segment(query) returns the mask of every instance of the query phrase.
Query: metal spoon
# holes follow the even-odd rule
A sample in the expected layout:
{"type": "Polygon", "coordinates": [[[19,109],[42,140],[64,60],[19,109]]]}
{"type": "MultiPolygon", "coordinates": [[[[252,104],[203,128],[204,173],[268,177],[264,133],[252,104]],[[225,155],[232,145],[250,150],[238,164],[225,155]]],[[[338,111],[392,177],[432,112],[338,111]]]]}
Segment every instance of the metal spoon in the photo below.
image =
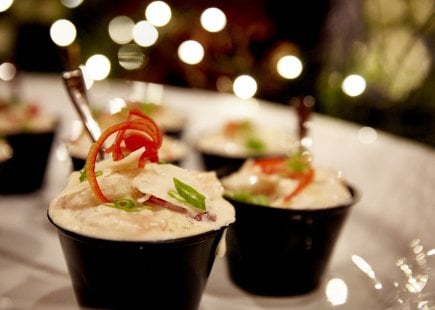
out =
{"type": "Polygon", "coordinates": [[[92,141],[95,142],[97,141],[101,134],[101,130],[99,125],[92,115],[88,101],[86,93],[86,89],[82,70],[77,68],[76,70],[68,71],[63,72],[62,77],[70,98],[74,105],[92,141]]]}
{"type": "Polygon", "coordinates": [[[305,150],[304,139],[308,136],[308,131],[307,122],[310,117],[312,110],[314,106],[314,98],[310,96],[306,96],[298,98],[294,101],[294,107],[297,115],[298,125],[298,134],[300,152],[305,150]]]}
{"type": "MultiPolygon", "coordinates": [[[[71,100],[79,115],[91,139],[95,143],[101,135],[101,129],[99,125],[92,115],[86,93],[86,88],[85,84],[82,70],[80,68],[75,70],[69,71],[64,71],[62,75],[63,80],[71,100]]],[[[104,159],[104,152],[100,150],[100,159],[104,159]]]]}

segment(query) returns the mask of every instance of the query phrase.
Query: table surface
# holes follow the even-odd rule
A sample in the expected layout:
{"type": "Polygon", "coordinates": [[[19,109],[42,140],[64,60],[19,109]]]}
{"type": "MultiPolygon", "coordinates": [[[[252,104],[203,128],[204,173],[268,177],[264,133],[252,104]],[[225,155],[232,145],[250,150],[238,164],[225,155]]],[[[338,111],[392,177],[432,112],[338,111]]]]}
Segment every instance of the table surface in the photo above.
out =
{"type": "MultiPolygon", "coordinates": [[[[311,118],[309,128],[315,163],[330,166],[342,171],[343,175],[360,191],[361,198],[349,217],[336,246],[322,286],[313,293],[293,298],[268,298],[249,295],[237,288],[228,280],[225,259],[218,257],[213,268],[199,310],[220,309],[369,309],[393,309],[421,303],[435,307],[435,239],[433,235],[435,220],[435,149],[408,140],[315,113],[311,118]]],[[[60,76],[54,75],[22,74],[19,92],[23,100],[38,102],[47,113],[55,113],[63,120],[49,162],[44,188],[35,193],[17,196],[0,196],[0,309],[78,309],[55,230],[49,223],[46,216],[48,203],[62,189],[71,170],[71,163],[63,143],[70,133],[72,121],[77,120],[77,115],[69,101],[60,76]]],[[[228,118],[250,117],[262,123],[278,125],[291,133],[295,132],[296,117],[290,107],[254,99],[243,100],[227,94],[149,84],[135,84],[119,81],[98,82],[89,92],[90,104],[103,105],[115,97],[125,98],[140,96],[161,102],[186,115],[187,123],[183,138],[189,144],[204,130],[220,124],[228,118]]],[[[193,150],[182,165],[190,169],[203,169],[197,154],[193,150]]]]}

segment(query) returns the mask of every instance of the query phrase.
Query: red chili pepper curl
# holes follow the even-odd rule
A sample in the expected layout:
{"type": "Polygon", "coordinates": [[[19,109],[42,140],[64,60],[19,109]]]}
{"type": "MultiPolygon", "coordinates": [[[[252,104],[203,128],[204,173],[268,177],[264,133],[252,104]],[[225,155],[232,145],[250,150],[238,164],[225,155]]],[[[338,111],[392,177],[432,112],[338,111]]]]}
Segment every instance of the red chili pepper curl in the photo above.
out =
{"type": "Polygon", "coordinates": [[[158,162],[158,151],[162,143],[163,135],[156,123],[149,117],[137,110],[130,111],[126,121],[112,126],[106,129],[95,143],[90,148],[85,165],[86,169],[86,175],[92,191],[100,202],[105,203],[111,202],[103,193],[98,183],[95,170],[95,167],[99,152],[103,147],[105,142],[112,134],[117,133],[113,144],[105,150],[105,153],[112,153],[112,159],[115,161],[121,160],[130,153],[144,147],[145,151],[140,157],[138,163],[138,168],[143,168],[146,162],[158,162]]]}
{"type": "Polygon", "coordinates": [[[278,174],[298,181],[298,184],[295,189],[284,198],[284,201],[288,202],[303,190],[307,186],[313,181],[314,177],[314,171],[311,165],[308,165],[307,168],[302,171],[291,171],[287,166],[286,162],[286,158],[277,157],[279,158],[271,158],[259,159],[255,160],[255,164],[260,167],[263,173],[268,174],[278,174]]]}

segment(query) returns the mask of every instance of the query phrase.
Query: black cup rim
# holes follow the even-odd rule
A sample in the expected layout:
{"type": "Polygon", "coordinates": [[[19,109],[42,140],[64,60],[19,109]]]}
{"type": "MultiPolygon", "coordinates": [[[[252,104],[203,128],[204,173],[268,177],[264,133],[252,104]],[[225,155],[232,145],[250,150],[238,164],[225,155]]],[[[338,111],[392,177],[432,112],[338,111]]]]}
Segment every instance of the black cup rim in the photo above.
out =
{"type": "Polygon", "coordinates": [[[285,153],[271,152],[257,152],[247,153],[243,155],[233,155],[228,153],[209,150],[206,149],[199,146],[197,141],[194,147],[201,154],[205,155],[218,157],[226,159],[233,159],[244,160],[253,159],[270,158],[281,157],[286,155],[285,153]]]}
{"type": "Polygon", "coordinates": [[[319,208],[301,209],[283,208],[271,206],[266,206],[248,203],[240,201],[233,199],[224,193],[224,198],[228,200],[232,204],[236,207],[245,208],[250,208],[256,210],[263,210],[268,209],[273,210],[276,212],[282,212],[288,214],[293,214],[298,215],[318,213],[326,213],[341,209],[349,208],[359,202],[361,197],[360,191],[358,190],[352,185],[348,183],[346,186],[350,192],[352,197],[352,200],[346,203],[336,205],[327,207],[319,208]]]}
{"type": "Polygon", "coordinates": [[[206,239],[223,231],[229,227],[229,225],[225,226],[222,226],[217,229],[204,232],[189,236],[177,238],[151,241],[149,240],[128,240],[130,239],[120,240],[108,239],[84,235],[67,229],[61,226],[54,222],[49,213],[49,210],[47,210],[47,217],[49,221],[58,231],[67,236],[78,241],[90,244],[106,245],[111,246],[135,247],[142,246],[157,246],[155,247],[164,246],[172,246],[176,245],[183,246],[191,244],[199,243],[206,239]]]}

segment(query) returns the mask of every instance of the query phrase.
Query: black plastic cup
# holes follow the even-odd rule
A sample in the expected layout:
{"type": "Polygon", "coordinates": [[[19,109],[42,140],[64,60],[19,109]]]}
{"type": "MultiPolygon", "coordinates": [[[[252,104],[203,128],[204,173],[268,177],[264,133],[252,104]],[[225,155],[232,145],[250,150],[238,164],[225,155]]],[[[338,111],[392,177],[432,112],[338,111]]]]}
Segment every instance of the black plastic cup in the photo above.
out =
{"type": "Polygon", "coordinates": [[[246,156],[236,156],[228,155],[224,153],[220,154],[204,150],[197,147],[196,150],[200,156],[202,162],[205,170],[210,171],[214,171],[218,178],[222,178],[231,174],[235,172],[240,169],[245,162],[249,159],[270,158],[283,156],[283,154],[267,154],[263,153],[257,154],[246,154],[246,156]]]}
{"type": "Polygon", "coordinates": [[[0,194],[22,194],[35,192],[43,186],[47,167],[56,131],[54,130],[45,132],[23,132],[14,134],[10,134],[3,136],[12,149],[12,157],[5,161],[0,176],[0,194]]]}
{"type": "Polygon", "coordinates": [[[67,230],[55,224],[52,219],[48,216],[51,223],[56,227],[78,304],[82,307],[96,309],[165,309],[194,310],[198,309],[204,290],[216,256],[216,250],[226,227],[194,236],[164,241],[117,241],[88,237],[67,230]]]}
{"type": "Polygon", "coordinates": [[[236,222],[228,229],[227,238],[227,251],[226,258],[230,280],[239,287],[252,294],[266,296],[291,296],[304,294],[315,290],[320,284],[343,225],[351,209],[358,199],[355,190],[349,186],[354,199],[348,204],[323,209],[305,210],[286,209],[253,205],[227,198],[236,210],[236,222]]]}
{"type": "Polygon", "coordinates": [[[79,171],[83,169],[85,165],[86,161],[85,159],[72,155],[70,155],[70,156],[72,163],[72,167],[74,171],[79,171]]]}
{"type": "Polygon", "coordinates": [[[199,153],[201,157],[202,162],[206,171],[214,171],[219,179],[230,174],[238,170],[242,165],[246,161],[247,157],[234,157],[210,153],[201,150],[199,153]]]}
{"type": "Polygon", "coordinates": [[[162,131],[167,135],[173,138],[178,139],[182,139],[184,131],[184,129],[183,127],[175,128],[166,128],[162,127],[162,131]]]}

